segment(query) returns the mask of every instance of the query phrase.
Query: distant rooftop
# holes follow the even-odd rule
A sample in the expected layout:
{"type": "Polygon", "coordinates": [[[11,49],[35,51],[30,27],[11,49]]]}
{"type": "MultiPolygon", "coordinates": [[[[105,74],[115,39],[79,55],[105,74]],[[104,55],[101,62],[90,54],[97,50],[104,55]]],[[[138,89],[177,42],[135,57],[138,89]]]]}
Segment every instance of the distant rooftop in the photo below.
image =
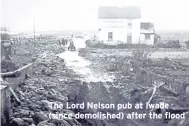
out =
{"type": "Polygon", "coordinates": [[[117,7],[113,6],[106,6],[102,7],[99,7],[98,10],[98,18],[101,19],[130,19],[141,18],[141,14],[140,7],[132,6],[117,7]]]}

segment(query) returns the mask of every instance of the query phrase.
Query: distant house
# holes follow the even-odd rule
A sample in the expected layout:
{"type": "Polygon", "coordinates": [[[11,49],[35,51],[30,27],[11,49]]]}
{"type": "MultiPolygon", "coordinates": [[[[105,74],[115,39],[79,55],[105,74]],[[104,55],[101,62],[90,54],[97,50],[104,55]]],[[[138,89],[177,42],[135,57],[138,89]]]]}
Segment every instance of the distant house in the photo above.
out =
{"type": "Polygon", "coordinates": [[[141,12],[139,7],[132,6],[124,7],[112,7],[108,6],[110,7],[99,7],[98,12],[98,30],[95,36],[96,36],[96,40],[101,41],[105,42],[103,43],[111,44],[126,43],[135,44],[139,43],[140,33],[140,24],[141,12]]]}
{"type": "Polygon", "coordinates": [[[158,36],[155,32],[153,23],[148,22],[144,22],[140,24],[140,44],[153,45],[158,42],[160,41],[160,36],[158,36]]]}

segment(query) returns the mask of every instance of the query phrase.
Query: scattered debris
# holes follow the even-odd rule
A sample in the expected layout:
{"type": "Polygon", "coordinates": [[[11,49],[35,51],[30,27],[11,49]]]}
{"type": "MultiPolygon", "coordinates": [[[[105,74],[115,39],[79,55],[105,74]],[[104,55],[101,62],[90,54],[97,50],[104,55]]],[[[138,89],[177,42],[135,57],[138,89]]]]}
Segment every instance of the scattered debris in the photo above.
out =
{"type": "MultiPolygon", "coordinates": [[[[170,58],[152,60],[149,55],[158,49],[156,48],[151,49],[141,47],[128,50],[119,50],[118,53],[113,49],[102,50],[87,48],[79,50],[79,55],[84,57],[93,63],[87,67],[90,67],[115,76],[114,82],[81,82],[81,80],[76,80],[74,72],[66,67],[64,59],[61,59],[56,56],[59,53],[65,51],[64,47],[59,45],[59,43],[48,42],[46,43],[35,43],[35,47],[32,43],[33,42],[17,47],[22,49],[24,55],[20,55],[21,51],[16,53],[20,54],[12,57],[14,62],[24,65],[24,63],[33,62],[32,70],[34,76],[26,78],[24,82],[20,83],[14,92],[10,87],[10,92],[14,95],[11,99],[12,104],[11,109],[13,112],[13,117],[9,120],[10,124],[17,126],[59,126],[63,125],[65,126],[98,125],[96,126],[104,125],[106,126],[111,125],[115,126],[123,124],[127,124],[126,121],[132,125],[158,125],[165,124],[165,126],[176,124],[180,126],[187,126],[189,117],[186,113],[186,119],[178,120],[162,120],[151,121],[149,120],[112,120],[77,120],[73,118],[69,120],[49,119],[47,115],[50,112],[55,112],[48,105],[49,103],[54,102],[64,104],[67,102],[72,103],[79,103],[88,101],[109,103],[110,102],[115,104],[129,102],[134,103],[139,101],[148,104],[152,103],[165,102],[170,104],[171,108],[164,111],[174,113],[189,112],[188,86],[187,82],[189,81],[188,74],[189,69],[188,65],[170,58]],[[20,62],[19,57],[26,57],[21,60],[20,62]],[[33,47],[30,50],[29,47],[33,47]]],[[[7,72],[14,71],[18,69],[15,64],[3,62],[3,69],[7,72]]],[[[72,109],[74,110],[66,110],[65,108],[57,111],[65,113],[86,112],[86,110],[72,109]]],[[[168,46],[172,48],[179,48],[178,41],[168,43],[168,46]]],[[[105,112],[105,111],[114,112],[115,110],[99,110],[88,110],[92,113],[96,111],[105,112]]],[[[143,112],[147,113],[151,111],[162,112],[164,110],[146,110],[143,112]]],[[[100,47],[105,48],[109,48],[108,46],[99,44],[100,47]]],[[[124,48],[125,45],[120,45],[120,48],[124,48]]]]}

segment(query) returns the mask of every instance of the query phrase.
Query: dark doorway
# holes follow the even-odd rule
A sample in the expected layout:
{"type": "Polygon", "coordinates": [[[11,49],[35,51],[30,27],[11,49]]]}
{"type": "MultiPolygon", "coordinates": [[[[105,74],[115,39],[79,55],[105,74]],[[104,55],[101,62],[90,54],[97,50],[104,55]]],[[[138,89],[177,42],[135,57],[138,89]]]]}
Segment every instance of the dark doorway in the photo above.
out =
{"type": "Polygon", "coordinates": [[[127,38],[127,42],[128,44],[132,44],[132,35],[128,35],[127,38]]]}
{"type": "Polygon", "coordinates": [[[113,39],[113,32],[108,32],[108,41],[112,41],[113,39]]]}

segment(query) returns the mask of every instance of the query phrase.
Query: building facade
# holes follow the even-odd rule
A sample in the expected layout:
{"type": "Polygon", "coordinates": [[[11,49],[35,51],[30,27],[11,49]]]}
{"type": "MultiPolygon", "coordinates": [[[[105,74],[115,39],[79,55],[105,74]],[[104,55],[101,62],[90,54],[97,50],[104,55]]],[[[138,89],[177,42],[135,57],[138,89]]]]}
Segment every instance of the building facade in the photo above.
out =
{"type": "Polygon", "coordinates": [[[156,34],[155,35],[154,25],[152,23],[148,22],[142,22],[140,26],[140,44],[153,45],[159,40],[157,40],[158,38],[156,34]]]}
{"type": "Polygon", "coordinates": [[[109,44],[113,44],[111,45],[124,43],[133,44],[138,44],[140,40],[140,21],[141,15],[140,8],[138,7],[131,6],[127,7],[99,7],[98,12],[98,30],[96,34],[96,40],[101,41],[104,43],[109,44]]]}

